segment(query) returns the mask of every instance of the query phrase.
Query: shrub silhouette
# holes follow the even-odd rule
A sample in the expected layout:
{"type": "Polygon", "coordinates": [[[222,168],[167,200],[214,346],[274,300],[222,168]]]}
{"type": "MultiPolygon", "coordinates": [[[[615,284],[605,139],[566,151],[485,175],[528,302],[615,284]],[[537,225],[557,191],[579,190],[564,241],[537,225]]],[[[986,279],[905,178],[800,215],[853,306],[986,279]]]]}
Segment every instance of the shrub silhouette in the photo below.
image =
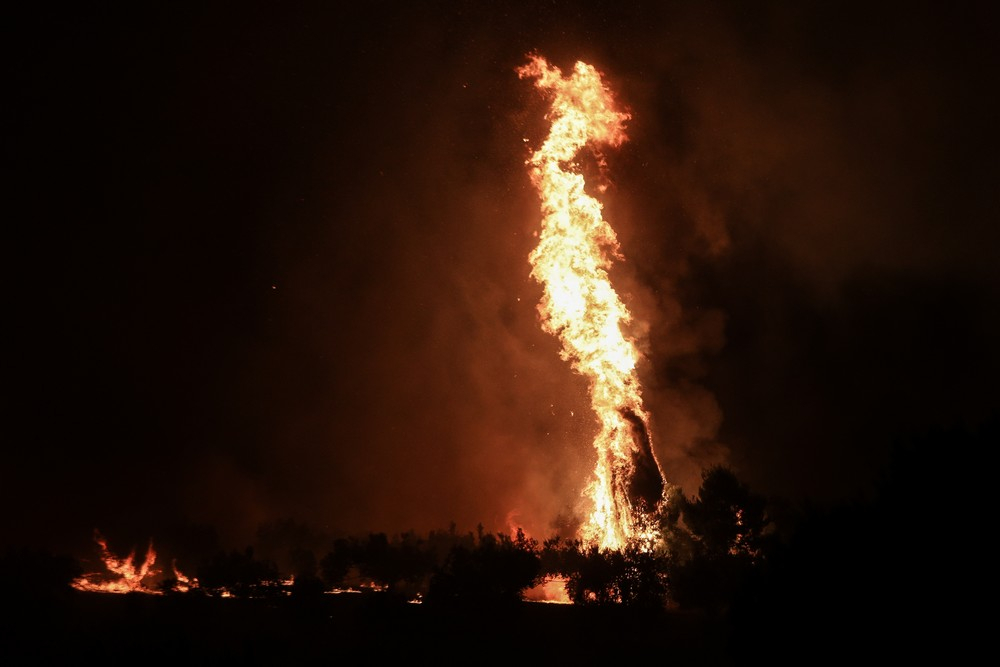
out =
{"type": "Polygon", "coordinates": [[[753,570],[765,557],[770,520],[766,512],[766,498],[752,493],[746,485],[739,481],[732,470],[723,466],[714,466],[704,471],[698,494],[694,499],[687,499],[681,493],[665,510],[661,522],[667,553],[666,569],[669,581],[671,599],[682,607],[699,608],[719,613],[727,610],[753,570]]]}
{"type": "Polygon", "coordinates": [[[268,596],[276,594],[279,588],[279,575],[277,567],[271,561],[255,559],[253,547],[248,547],[242,552],[234,550],[228,553],[222,552],[200,567],[197,575],[202,589],[209,593],[220,594],[225,591],[237,597],[251,597],[268,596]]]}
{"type": "Polygon", "coordinates": [[[507,606],[520,602],[524,590],[540,582],[541,563],[536,542],[528,537],[519,529],[514,539],[505,534],[480,534],[478,542],[472,549],[462,543],[454,546],[443,563],[431,578],[427,596],[427,603],[439,605],[507,606]]]}

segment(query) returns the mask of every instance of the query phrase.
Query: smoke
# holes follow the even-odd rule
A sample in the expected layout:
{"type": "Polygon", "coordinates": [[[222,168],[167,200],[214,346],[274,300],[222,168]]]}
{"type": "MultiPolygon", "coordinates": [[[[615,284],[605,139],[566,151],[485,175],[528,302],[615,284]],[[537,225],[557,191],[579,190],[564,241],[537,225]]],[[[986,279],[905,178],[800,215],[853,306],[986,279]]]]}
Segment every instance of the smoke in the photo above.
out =
{"type": "Polygon", "coordinates": [[[730,462],[755,490],[836,498],[861,486],[895,436],[943,423],[977,424],[996,411],[988,398],[998,365],[995,182],[996,105],[987,86],[997,65],[992,8],[771,2],[753,7],[685,3],[581,8],[559,2],[516,4],[251,10],[233,14],[218,8],[145,14],[18,17],[17,98],[15,259],[7,266],[18,355],[11,370],[18,443],[3,482],[5,507],[37,509],[10,517],[12,533],[74,531],[85,544],[92,529],[159,536],[141,523],[226,523],[236,544],[262,522],[291,516],[333,532],[483,526],[503,531],[512,511],[535,536],[566,525],[593,468],[593,423],[584,382],[559,357],[558,341],[541,331],[535,309],[542,291],[528,276],[540,211],[523,162],[544,132],[544,103],[515,72],[528,52],[544,53],[564,70],[580,59],[598,66],[631,114],[627,143],[606,153],[605,217],[617,232],[624,256],[611,278],[635,317],[633,335],[644,344],[641,372],[653,446],[669,482],[694,492],[704,464],[730,462]]]}
{"type": "Polygon", "coordinates": [[[764,491],[800,497],[837,498],[863,490],[894,439],[919,432],[936,423],[976,425],[990,417],[986,394],[998,358],[986,341],[1000,330],[994,309],[1000,286],[987,249],[996,238],[988,195],[997,170],[990,154],[997,133],[988,119],[997,106],[980,95],[982,78],[998,55],[977,26],[994,19],[985,8],[881,7],[770,3],[751,12],[714,6],[669,6],[644,23],[645,36],[608,49],[604,59],[632,112],[628,143],[611,168],[620,175],[608,207],[630,264],[622,273],[631,284],[629,305],[643,319],[649,341],[647,394],[664,468],[689,491],[701,465],[726,460],[764,491]]]}

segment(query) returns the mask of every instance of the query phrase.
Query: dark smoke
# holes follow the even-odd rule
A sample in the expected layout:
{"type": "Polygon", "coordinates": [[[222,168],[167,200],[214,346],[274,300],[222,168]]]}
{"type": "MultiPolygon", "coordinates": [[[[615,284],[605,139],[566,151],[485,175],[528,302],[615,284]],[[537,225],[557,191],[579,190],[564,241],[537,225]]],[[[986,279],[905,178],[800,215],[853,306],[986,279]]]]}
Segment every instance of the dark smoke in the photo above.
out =
{"type": "Polygon", "coordinates": [[[664,487],[663,477],[654,455],[651,441],[645,421],[630,409],[622,409],[620,413],[630,426],[631,438],[634,445],[631,450],[633,471],[627,485],[627,494],[633,507],[648,510],[654,509],[663,497],[664,487]]]}

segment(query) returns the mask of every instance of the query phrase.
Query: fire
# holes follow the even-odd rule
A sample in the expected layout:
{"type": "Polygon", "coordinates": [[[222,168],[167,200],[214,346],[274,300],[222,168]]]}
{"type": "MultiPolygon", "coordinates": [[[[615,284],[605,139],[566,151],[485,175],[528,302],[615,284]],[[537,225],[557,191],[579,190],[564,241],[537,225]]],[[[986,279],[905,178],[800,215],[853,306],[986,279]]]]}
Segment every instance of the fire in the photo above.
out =
{"type": "Polygon", "coordinates": [[[562,577],[549,577],[539,584],[523,592],[525,601],[553,604],[572,604],[566,589],[567,578],[562,577]]]}
{"type": "Polygon", "coordinates": [[[593,443],[597,451],[594,478],[584,493],[593,504],[581,537],[606,549],[620,549],[630,540],[644,536],[651,512],[664,500],[668,489],[653,451],[636,368],[640,356],[635,342],[621,330],[632,319],[629,311],[611,285],[608,272],[613,260],[621,258],[615,231],[602,217],[602,203],[585,191],[585,180],[576,158],[587,145],[596,150],[603,145],[617,147],[627,139],[623,128],[630,115],[618,109],[599,72],[593,66],[578,61],[568,77],[540,56],[531,56],[528,64],[518,69],[519,77],[535,79],[535,86],[551,100],[549,134],[529,160],[531,178],[540,195],[543,218],[538,246],[530,253],[531,275],[543,285],[543,296],[538,308],[543,329],[561,338],[563,358],[588,379],[592,406],[601,427],[593,443]]]}
{"type": "Polygon", "coordinates": [[[161,572],[153,567],[156,561],[156,554],[151,540],[141,564],[136,565],[134,548],[125,558],[119,558],[110,551],[106,541],[100,533],[95,531],[94,539],[100,548],[101,558],[108,572],[116,576],[109,579],[106,574],[102,575],[98,573],[84,575],[73,582],[72,586],[78,590],[93,592],[124,593],[137,592],[155,594],[160,593],[150,586],[147,580],[156,577],[161,572]]]}
{"type": "Polygon", "coordinates": [[[176,582],[174,588],[177,592],[186,593],[193,589],[198,588],[198,579],[186,576],[177,568],[176,559],[172,561],[172,567],[174,578],[176,582]]]}

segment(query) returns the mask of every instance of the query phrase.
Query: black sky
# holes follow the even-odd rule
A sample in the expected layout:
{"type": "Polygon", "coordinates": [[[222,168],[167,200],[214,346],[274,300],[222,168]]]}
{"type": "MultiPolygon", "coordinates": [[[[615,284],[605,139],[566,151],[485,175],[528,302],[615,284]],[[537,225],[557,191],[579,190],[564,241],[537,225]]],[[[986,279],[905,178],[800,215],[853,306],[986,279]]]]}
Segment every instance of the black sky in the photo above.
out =
{"type": "MultiPolygon", "coordinates": [[[[178,10],[172,2],[114,9],[85,7],[21,10],[6,21],[8,101],[6,249],[8,427],[2,471],[7,540],[79,545],[97,528],[136,540],[210,523],[228,540],[245,541],[259,523],[289,516],[337,532],[524,524],[541,534],[590,479],[593,428],[583,384],[558,357],[558,343],[540,330],[534,309],[541,292],[526,262],[541,215],[523,161],[544,133],[544,101],[513,71],[534,50],[566,69],[578,58],[596,64],[631,115],[628,144],[610,154],[605,216],[619,233],[625,262],[614,268],[615,283],[632,309],[647,358],[642,370],[658,454],[669,479],[693,493],[701,465],[728,462],[757,490],[793,499],[840,500],[866,491],[893,444],[943,425],[975,429],[997,417],[998,317],[996,120],[997,14],[990,4],[738,3],[509,3],[499,7],[457,2],[402,8],[390,3],[253,8],[239,4],[178,10]]],[[[942,459],[977,459],[978,452],[939,452],[942,459]]]]}

